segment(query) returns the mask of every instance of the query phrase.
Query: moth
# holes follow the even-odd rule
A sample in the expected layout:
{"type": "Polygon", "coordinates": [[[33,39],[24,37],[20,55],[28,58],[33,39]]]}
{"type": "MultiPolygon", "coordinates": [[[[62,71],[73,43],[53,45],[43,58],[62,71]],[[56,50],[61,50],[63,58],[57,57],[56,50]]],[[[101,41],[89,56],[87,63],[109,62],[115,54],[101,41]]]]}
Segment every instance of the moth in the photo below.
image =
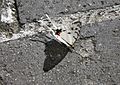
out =
{"type": "MultiPolygon", "coordinates": [[[[63,26],[62,24],[63,28],[61,27],[57,27],[46,13],[46,16],[49,21],[52,25],[52,27],[44,26],[47,24],[44,22],[42,23],[44,28],[45,28],[45,32],[44,30],[42,31],[47,37],[48,39],[49,37],[50,41],[47,41],[45,44],[45,49],[44,51],[46,55],[46,58],[45,59],[43,68],[44,72],[47,72],[51,70],[52,69],[64,59],[68,52],[71,52],[77,54],[83,59],[88,59],[95,62],[96,64],[97,62],[96,60],[89,57],[83,57],[79,52],[74,49],[74,44],[79,37],[80,35],[79,36],[79,31],[78,29],[80,28],[74,28],[76,29],[72,28],[70,30],[70,28],[68,29],[64,26],[68,24],[66,24],[63,26]],[[67,31],[64,31],[65,30],[67,31]]],[[[76,23],[80,23],[78,22],[73,22],[76,23]]],[[[41,24],[41,21],[40,22],[41,24]]]]}
{"type": "Polygon", "coordinates": [[[55,25],[47,14],[46,15],[46,16],[48,19],[52,24],[54,28],[53,29],[49,28],[48,28],[51,33],[51,35],[55,37],[56,39],[57,40],[62,43],[66,45],[67,47],[71,49],[72,48],[74,48],[73,44],[74,44],[77,39],[79,35],[78,31],[76,32],[75,30],[73,34],[73,29],[72,31],[68,29],[64,29],[66,28],[64,27],[63,29],[59,28],[55,25]],[[69,30],[68,32],[63,32],[66,30],[66,31],[69,30]]]}
{"type": "Polygon", "coordinates": [[[75,40],[76,42],[78,35],[78,31],[77,33],[73,31],[73,28],[71,31],[68,29],[63,28],[65,27],[61,28],[61,27],[59,28],[55,25],[48,15],[46,13],[46,16],[49,21],[52,25],[52,29],[51,27],[43,27],[47,29],[44,31],[48,33],[46,33],[47,37],[51,38],[51,40],[46,43],[45,44],[45,49],[44,51],[46,55],[46,58],[44,62],[43,70],[46,72],[47,72],[53,68],[60,62],[61,62],[62,58],[63,60],[64,58],[67,54],[69,52],[74,52],[80,55],[81,56],[79,52],[75,51],[74,46],[75,40]],[[66,31],[63,30],[68,30],[66,31]],[[73,32],[75,33],[72,33],[73,32]]]}

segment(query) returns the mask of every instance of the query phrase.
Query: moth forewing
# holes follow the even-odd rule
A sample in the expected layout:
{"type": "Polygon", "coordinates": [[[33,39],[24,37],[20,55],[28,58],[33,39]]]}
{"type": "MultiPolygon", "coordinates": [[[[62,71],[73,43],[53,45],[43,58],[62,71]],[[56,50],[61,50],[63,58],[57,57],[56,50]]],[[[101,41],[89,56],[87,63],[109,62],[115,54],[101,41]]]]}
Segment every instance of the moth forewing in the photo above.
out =
{"type": "Polygon", "coordinates": [[[76,35],[75,30],[70,30],[70,25],[66,23],[61,24],[57,24],[54,22],[53,24],[53,22],[47,14],[46,15],[47,17],[52,24],[53,26],[53,28],[48,28],[52,33],[52,34],[58,41],[63,43],[68,47],[73,47],[74,42],[75,44],[76,39],[73,37],[76,37],[77,39],[78,35],[76,35]],[[58,29],[63,29],[61,30],[63,31],[59,34],[61,35],[56,35],[55,31],[53,31],[58,29]],[[67,31],[64,31],[62,30],[66,30],[67,31]]]}

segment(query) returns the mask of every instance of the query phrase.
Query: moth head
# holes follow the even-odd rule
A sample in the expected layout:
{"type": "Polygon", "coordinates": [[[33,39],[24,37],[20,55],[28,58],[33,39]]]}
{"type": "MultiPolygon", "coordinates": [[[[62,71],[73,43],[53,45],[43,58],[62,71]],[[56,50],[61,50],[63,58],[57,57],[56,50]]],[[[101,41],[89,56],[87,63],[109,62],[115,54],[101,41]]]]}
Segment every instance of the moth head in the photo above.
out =
{"type": "Polygon", "coordinates": [[[57,36],[58,34],[59,36],[62,31],[62,29],[56,29],[55,35],[56,34],[57,36]]]}

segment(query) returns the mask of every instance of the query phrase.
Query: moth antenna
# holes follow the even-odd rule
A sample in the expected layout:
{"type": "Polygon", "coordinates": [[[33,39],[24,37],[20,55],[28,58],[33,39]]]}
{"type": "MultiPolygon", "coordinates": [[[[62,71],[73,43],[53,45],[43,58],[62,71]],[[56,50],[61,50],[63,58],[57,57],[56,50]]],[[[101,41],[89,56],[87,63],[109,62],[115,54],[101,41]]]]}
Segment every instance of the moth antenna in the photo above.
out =
{"type": "Polygon", "coordinates": [[[57,29],[57,27],[52,21],[48,15],[49,14],[45,14],[46,16],[56,29],[57,29]]]}

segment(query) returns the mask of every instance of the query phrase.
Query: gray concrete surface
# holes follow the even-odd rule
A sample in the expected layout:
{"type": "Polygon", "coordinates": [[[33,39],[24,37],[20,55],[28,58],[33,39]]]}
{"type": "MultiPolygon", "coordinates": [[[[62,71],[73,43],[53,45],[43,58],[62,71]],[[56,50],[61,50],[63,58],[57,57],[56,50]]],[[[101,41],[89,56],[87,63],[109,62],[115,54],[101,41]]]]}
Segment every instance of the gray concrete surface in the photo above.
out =
{"type": "MultiPolygon", "coordinates": [[[[84,58],[83,58],[79,55],[74,52],[70,52],[66,46],[62,44],[55,41],[49,41],[49,39],[44,35],[40,33],[32,36],[26,36],[26,37],[1,43],[0,44],[0,85],[120,85],[120,30],[120,19],[118,16],[118,18],[105,21],[101,22],[96,22],[92,24],[87,24],[81,27],[80,30],[80,39],[77,40],[75,44],[75,50],[81,54],[84,58]],[[87,56],[89,58],[87,58],[83,56],[87,56]]],[[[70,5],[72,6],[68,12],[71,13],[78,11],[100,8],[100,7],[111,6],[109,5],[119,4],[119,1],[115,0],[107,0],[105,3],[100,1],[100,0],[95,3],[92,3],[95,1],[91,1],[91,3],[96,4],[91,6],[85,4],[91,0],[86,1],[82,1],[80,0],[80,3],[82,3],[83,8],[81,7],[77,9],[78,5],[74,5],[77,1],[70,2],[66,0],[59,2],[59,0],[51,1],[50,4],[45,8],[46,4],[49,4],[46,0],[45,2],[41,0],[41,2],[37,0],[36,1],[26,0],[17,0],[18,4],[20,19],[21,23],[32,22],[33,19],[39,19],[41,15],[47,12],[54,17],[54,14],[64,13],[66,7],[70,5]],[[66,2],[67,5],[64,5],[62,9],[60,7],[62,2],[66,2]],[[44,5],[43,8],[39,7],[43,5],[44,5]],[[56,9],[57,7],[58,5],[58,9],[56,9]],[[52,10],[52,12],[49,11],[52,10]]],[[[67,12],[67,11],[66,10],[65,15],[67,12]]],[[[62,16],[62,14],[59,15],[62,16]]]]}
{"type": "MultiPolygon", "coordinates": [[[[81,33],[82,37],[75,43],[75,48],[78,52],[78,50],[83,48],[87,50],[89,47],[90,43],[86,41],[91,40],[92,40],[92,44],[94,45],[93,53],[88,56],[93,59],[84,59],[82,60],[80,56],[74,53],[68,52],[68,53],[62,61],[57,65],[53,69],[46,73],[43,72],[44,61],[47,53],[45,54],[44,50],[47,49],[43,43],[41,42],[36,41],[36,42],[29,40],[32,39],[36,39],[44,42],[44,38],[38,38],[35,36],[7,42],[3,43],[0,44],[0,75],[4,83],[8,85],[119,85],[120,83],[120,54],[120,23],[120,19],[114,19],[116,20],[102,22],[100,23],[95,23],[92,25],[87,25],[82,27],[81,33]]],[[[55,52],[57,48],[53,46],[50,47],[53,47],[52,52],[56,53],[58,52],[55,52]]],[[[52,55],[56,55],[52,57],[55,58],[60,55],[56,54],[50,54],[52,55]]],[[[41,35],[38,36],[42,37],[41,35]]]]}
{"type": "Polygon", "coordinates": [[[16,0],[18,5],[18,9],[20,14],[19,15],[21,24],[22,23],[31,22],[32,20],[37,19],[37,20],[41,18],[42,15],[43,17],[44,13],[48,13],[51,17],[57,16],[61,16],[65,14],[78,12],[79,11],[86,11],[91,9],[102,8],[106,7],[107,6],[115,5],[120,4],[120,1],[118,0],[16,0]]]}

